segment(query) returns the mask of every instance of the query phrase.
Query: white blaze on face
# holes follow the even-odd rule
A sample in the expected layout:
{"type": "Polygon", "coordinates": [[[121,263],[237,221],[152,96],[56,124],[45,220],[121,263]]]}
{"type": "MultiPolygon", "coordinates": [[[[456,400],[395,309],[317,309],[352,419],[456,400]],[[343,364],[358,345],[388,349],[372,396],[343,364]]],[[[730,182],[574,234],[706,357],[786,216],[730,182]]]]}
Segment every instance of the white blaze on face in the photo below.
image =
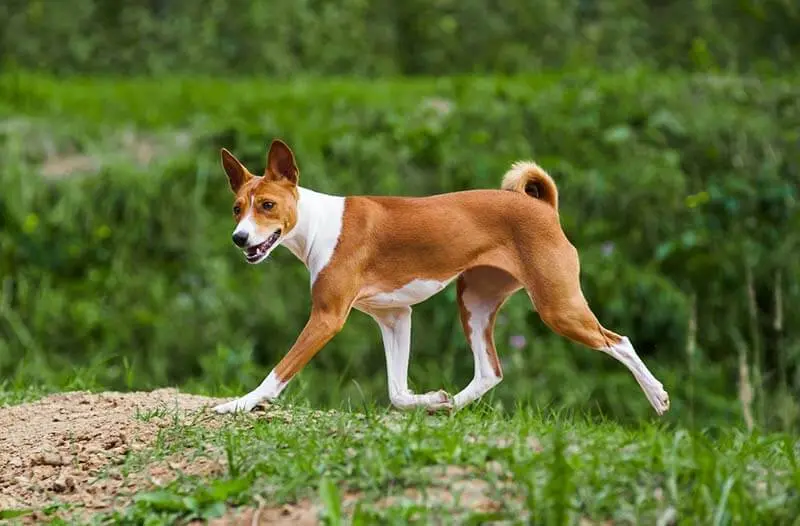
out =
{"type": "Polygon", "coordinates": [[[255,218],[254,203],[254,199],[252,196],[250,200],[250,205],[246,214],[239,222],[233,232],[234,239],[242,235],[246,235],[246,240],[242,248],[248,262],[252,264],[258,263],[266,259],[271,252],[278,244],[282,234],[282,230],[277,224],[266,228],[258,224],[255,218]]]}
{"type": "Polygon", "coordinates": [[[247,234],[247,246],[257,245],[266,239],[266,236],[260,235],[258,226],[254,219],[254,198],[251,197],[247,213],[245,215],[239,222],[233,232],[234,235],[242,233],[247,234]]]}

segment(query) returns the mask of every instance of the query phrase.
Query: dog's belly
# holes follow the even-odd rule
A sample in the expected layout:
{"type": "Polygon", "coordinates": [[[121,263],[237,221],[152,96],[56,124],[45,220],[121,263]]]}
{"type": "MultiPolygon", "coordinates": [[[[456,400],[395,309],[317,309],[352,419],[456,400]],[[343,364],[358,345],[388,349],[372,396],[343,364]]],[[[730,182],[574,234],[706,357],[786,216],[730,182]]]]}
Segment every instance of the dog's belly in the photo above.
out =
{"type": "Polygon", "coordinates": [[[373,293],[368,290],[365,295],[359,298],[355,305],[357,308],[376,309],[411,306],[424,301],[444,289],[455,277],[443,281],[419,279],[415,279],[395,290],[384,292],[379,292],[373,293]]]}

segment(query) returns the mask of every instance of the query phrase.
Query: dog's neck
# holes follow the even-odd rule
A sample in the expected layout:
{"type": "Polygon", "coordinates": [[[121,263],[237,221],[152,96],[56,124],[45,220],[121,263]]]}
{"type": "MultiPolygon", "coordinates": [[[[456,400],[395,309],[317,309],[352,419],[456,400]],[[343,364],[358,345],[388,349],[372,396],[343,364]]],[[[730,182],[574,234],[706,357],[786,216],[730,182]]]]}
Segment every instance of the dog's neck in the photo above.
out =
{"type": "Polygon", "coordinates": [[[344,197],[325,194],[298,186],[297,221],[296,225],[287,235],[282,243],[288,249],[299,259],[303,262],[310,272],[312,285],[321,270],[331,258],[342,228],[342,220],[344,209],[344,197]]]}

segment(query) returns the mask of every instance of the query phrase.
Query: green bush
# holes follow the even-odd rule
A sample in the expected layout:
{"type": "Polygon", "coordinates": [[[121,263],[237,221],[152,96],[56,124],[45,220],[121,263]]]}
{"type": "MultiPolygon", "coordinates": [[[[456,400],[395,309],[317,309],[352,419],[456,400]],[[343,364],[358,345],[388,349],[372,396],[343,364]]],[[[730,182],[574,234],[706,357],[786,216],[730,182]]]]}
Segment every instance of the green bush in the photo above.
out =
{"type": "MultiPolygon", "coordinates": [[[[307,319],[309,294],[306,271],[283,249],[267,265],[247,266],[231,243],[230,194],[217,156],[220,145],[231,149],[254,171],[262,170],[267,143],[276,135],[288,140],[298,157],[302,184],[324,192],[418,195],[480,187],[496,188],[512,160],[533,157],[551,172],[560,188],[562,225],[581,253],[583,285],[592,308],[606,327],[628,335],[673,396],[672,419],[693,416],[705,423],[740,419],[737,392],[739,353],[745,354],[756,384],[756,415],[766,424],[796,425],[798,408],[786,394],[797,388],[800,318],[793,306],[800,297],[800,222],[798,218],[800,97],[792,80],[765,82],[719,77],[677,77],[634,71],[624,74],[505,79],[495,78],[274,84],[260,81],[140,80],[80,80],[60,82],[29,75],[0,76],[0,110],[7,116],[0,140],[0,210],[4,222],[0,238],[0,376],[19,382],[69,383],[75,368],[91,371],[103,387],[138,388],[177,383],[230,393],[252,388],[289,347],[307,319]]],[[[513,297],[498,323],[497,339],[506,376],[493,399],[509,404],[523,399],[603,412],[621,418],[651,411],[622,365],[556,337],[543,326],[523,295],[513,297]],[[511,335],[527,337],[523,351],[508,349],[511,335]]],[[[366,316],[355,313],[345,329],[296,380],[300,391],[320,403],[385,395],[385,367],[379,331],[366,316]]],[[[411,380],[419,389],[461,389],[472,375],[472,361],[458,322],[454,291],[450,289],[415,309],[411,380]]]]}
{"type": "Polygon", "coordinates": [[[57,74],[228,74],[290,78],[299,74],[364,76],[534,72],[586,65],[619,69],[638,62],[656,67],[698,70],[779,71],[793,67],[800,49],[800,10],[794,0],[740,0],[736,2],[665,2],[653,0],[506,0],[497,3],[486,0],[345,0],[335,1],[307,0],[200,0],[177,2],[157,0],[75,0],[60,2],[41,0],[7,0],[0,5],[4,31],[0,37],[0,62],[57,74]]]}

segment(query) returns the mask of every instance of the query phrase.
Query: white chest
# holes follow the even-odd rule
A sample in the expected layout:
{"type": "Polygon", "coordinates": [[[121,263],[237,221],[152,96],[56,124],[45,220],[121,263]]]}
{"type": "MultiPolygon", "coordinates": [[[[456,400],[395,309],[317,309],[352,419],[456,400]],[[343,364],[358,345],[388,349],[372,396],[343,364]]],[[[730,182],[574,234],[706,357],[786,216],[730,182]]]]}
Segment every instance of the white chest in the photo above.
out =
{"type": "Polygon", "coordinates": [[[283,240],[283,245],[287,248],[306,265],[310,274],[310,281],[312,285],[320,273],[328,264],[332,257],[342,230],[345,202],[343,197],[333,196],[298,187],[299,198],[297,206],[298,214],[298,221],[295,227],[283,240]]]}
{"type": "Polygon", "coordinates": [[[395,290],[386,292],[381,292],[360,298],[357,303],[358,306],[362,306],[370,308],[384,308],[410,306],[424,301],[444,289],[454,278],[451,278],[444,281],[416,279],[395,290]]]}

